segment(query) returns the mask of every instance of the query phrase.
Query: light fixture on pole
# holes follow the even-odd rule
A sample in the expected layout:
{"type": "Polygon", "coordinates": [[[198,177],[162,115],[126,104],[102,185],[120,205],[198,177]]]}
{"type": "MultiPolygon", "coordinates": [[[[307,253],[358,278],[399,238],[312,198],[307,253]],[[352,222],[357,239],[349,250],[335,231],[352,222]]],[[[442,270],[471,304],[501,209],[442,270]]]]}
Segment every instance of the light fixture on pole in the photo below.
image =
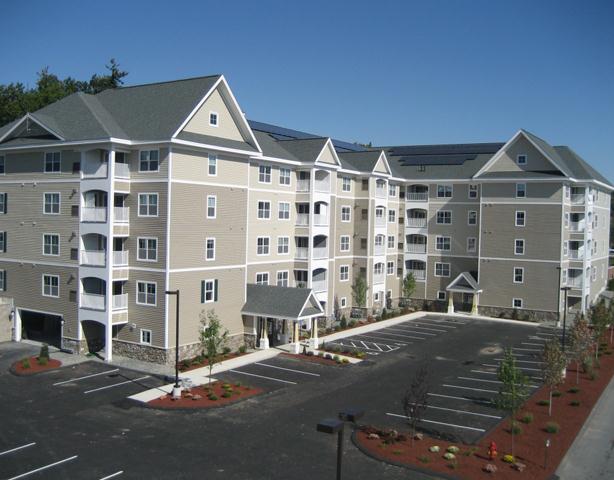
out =
{"type": "Polygon", "coordinates": [[[179,383],[179,315],[180,293],[179,289],[172,291],[165,291],[166,295],[176,295],[176,333],[175,331],[176,338],[175,361],[175,382],[172,393],[173,398],[177,398],[181,397],[181,387],[179,383]]]}
{"type": "Polygon", "coordinates": [[[343,439],[344,422],[342,420],[334,419],[324,419],[317,424],[317,431],[320,432],[330,434],[338,434],[337,451],[337,462],[336,479],[341,480],[342,453],[343,439]]]}

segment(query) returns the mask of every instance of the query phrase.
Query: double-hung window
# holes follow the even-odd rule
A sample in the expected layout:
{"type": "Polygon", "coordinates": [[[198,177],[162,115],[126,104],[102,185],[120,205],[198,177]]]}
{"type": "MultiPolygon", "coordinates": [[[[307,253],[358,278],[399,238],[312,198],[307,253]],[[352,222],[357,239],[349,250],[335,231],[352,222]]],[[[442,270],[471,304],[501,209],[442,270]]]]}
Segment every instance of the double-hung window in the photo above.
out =
{"type": "Polygon", "coordinates": [[[340,238],[340,251],[343,252],[349,252],[350,250],[350,236],[348,235],[342,235],[340,238]]]}
{"type": "Polygon", "coordinates": [[[216,196],[210,196],[207,196],[207,215],[206,213],[207,218],[211,219],[215,219],[216,217],[216,196]]]}
{"type": "Polygon", "coordinates": [[[280,167],[279,172],[279,184],[282,185],[286,186],[290,186],[291,182],[291,170],[287,168],[280,167]]]}
{"type": "Polygon", "coordinates": [[[0,175],[4,175],[5,173],[5,156],[1,155],[0,156],[0,175]]]}
{"type": "Polygon", "coordinates": [[[388,222],[391,223],[395,223],[396,221],[396,210],[392,209],[389,209],[388,212],[388,222]]]}
{"type": "Polygon", "coordinates": [[[526,183],[517,183],[516,186],[516,198],[526,198],[526,183]]]}
{"type": "Polygon", "coordinates": [[[142,150],[139,154],[139,172],[157,172],[159,169],[159,150],[142,150]]]}
{"type": "Polygon", "coordinates": [[[349,265],[342,265],[340,266],[340,270],[339,277],[340,281],[348,281],[349,279],[349,265]]]}
{"type": "Polygon", "coordinates": [[[270,251],[270,238],[268,237],[258,237],[257,240],[257,255],[269,255],[270,251]]]}
{"type": "Polygon", "coordinates": [[[7,232],[5,231],[0,231],[0,253],[5,253],[7,250],[7,232]]]}
{"type": "Polygon", "coordinates": [[[468,237],[467,240],[467,252],[470,253],[475,253],[477,249],[477,241],[475,237],[468,237]]]}
{"type": "Polygon", "coordinates": [[[451,238],[446,236],[437,236],[436,239],[436,250],[441,251],[450,251],[451,247],[451,238]]]}
{"type": "Polygon", "coordinates": [[[524,255],[525,251],[525,240],[523,239],[515,239],[514,250],[514,254],[517,255],[524,255]]]}
{"type": "Polygon", "coordinates": [[[444,210],[441,210],[437,211],[436,223],[439,224],[452,224],[452,212],[450,211],[444,210]]]}
{"type": "Polygon", "coordinates": [[[395,265],[394,261],[388,261],[387,264],[387,275],[394,275],[395,271],[395,265]]]}
{"type": "Polygon", "coordinates": [[[260,219],[270,219],[270,202],[268,201],[258,201],[258,209],[257,218],[260,219]]]}
{"type": "Polygon", "coordinates": [[[478,196],[478,185],[472,184],[470,184],[468,190],[468,198],[471,199],[476,199],[478,196]]]}
{"type": "Polygon", "coordinates": [[[473,226],[477,225],[478,217],[477,211],[469,211],[468,214],[468,225],[473,226]]]}
{"type": "Polygon", "coordinates": [[[342,177],[342,191],[345,192],[351,192],[351,178],[349,177],[342,177]]]}
{"type": "Polygon", "coordinates": [[[524,268],[522,267],[514,267],[513,274],[513,282],[519,284],[523,283],[524,281],[524,268]]]}
{"type": "Polygon", "coordinates": [[[289,271],[285,270],[286,271],[278,271],[277,274],[277,286],[286,287],[290,286],[289,285],[289,271]]]}
{"type": "Polygon", "coordinates": [[[261,273],[257,273],[256,276],[256,284],[261,285],[268,285],[269,283],[269,273],[267,272],[263,272],[261,273]]]}
{"type": "Polygon", "coordinates": [[[524,227],[526,224],[526,212],[524,211],[516,211],[515,214],[515,226],[520,227],[524,227]]]}
{"type": "Polygon", "coordinates": [[[60,193],[44,193],[44,207],[43,214],[60,214],[60,193]]]}
{"type": "Polygon", "coordinates": [[[209,125],[214,127],[218,127],[219,125],[219,116],[217,112],[210,112],[209,117],[209,125]]]}
{"type": "Polygon", "coordinates": [[[6,214],[7,212],[7,193],[0,193],[0,214],[6,214]]]}
{"type": "Polygon", "coordinates": [[[218,279],[202,280],[201,283],[201,303],[209,303],[218,301],[218,279]]]}
{"type": "Polygon", "coordinates": [[[139,237],[137,241],[138,245],[137,254],[137,259],[141,261],[157,261],[157,238],[147,237],[139,237]]]}
{"type": "Polygon", "coordinates": [[[215,260],[215,253],[216,239],[214,238],[207,238],[206,241],[206,245],[205,260],[207,261],[211,261],[215,260]]]}
{"type": "Polygon", "coordinates": [[[158,193],[142,193],[138,195],[138,217],[158,217],[158,193]]]}
{"type": "Polygon", "coordinates": [[[59,275],[54,275],[44,274],[42,278],[42,295],[47,297],[51,297],[58,298],[59,296],[59,275]]]}
{"type": "Polygon", "coordinates": [[[146,345],[151,345],[152,341],[152,331],[148,329],[141,329],[140,332],[140,343],[146,345]]]}
{"type": "Polygon", "coordinates": [[[0,270],[0,291],[6,291],[6,271],[4,270],[0,270]]]}
{"type": "Polygon", "coordinates": [[[290,218],[290,203],[288,202],[279,202],[278,205],[278,219],[281,220],[289,220],[290,218]]]}
{"type": "Polygon", "coordinates": [[[211,176],[217,176],[217,155],[213,154],[208,154],[208,175],[211,176]]]}
{"type": "Polygon", "coordinates": [[[61,152],[46,152],[45,154],[44,169],[44,173],[59,173],[61,170],[61,152]]]}
{"type": "Polygon", "coordinates": [[[341,209],[341,221],[344,222],[350,222],[351,220],[351,207],[349,206],[342,206],[341,209]]]}
{"type": "Polygon", "coordinates": [[[289,254],[289,237],[285,236],[279,236],[277,239],[277,253],[280,255],[285,255],[289,254]]]}
{"type": "Polygon", "coordinates": [[[271,166],[267,165],[260,165],[259,168],[259,182],[262,183],[271,183],[271,166]]]}
{"type": "Polygon", "coordinates": [[[389,184],[389,197],[396,197],[397,193],[397,186],[393,184],[389,184]]]}
{"type": "Polygon", "coordinates": [[[437,197],[440,198],[451,198],[453,194],[453,189],[452,185],[437,185],[437,197]]]}
{"type": "Polygon", "coordinates": [[[136,303],[142,305],[156,306],[156,297],[157,285],[155,282],[137,281],[137,299],[136,303]]]}
{"type": "Polygon", "coordinates": [[[435,263],[435,276],[438,277],[450,277],[450,264],[448,263],[435,263]]]}
{"type": "Polygon", "coordinates": [[[395,236],[393,235],[389,235],[387,238],[387,248],[390,249],[395,249],[395,236]]]}
{"type": "Polygon", "coordinates": [[[43,234],[43,255],[50,256],[59,256],[59,234],[43,234]]]}

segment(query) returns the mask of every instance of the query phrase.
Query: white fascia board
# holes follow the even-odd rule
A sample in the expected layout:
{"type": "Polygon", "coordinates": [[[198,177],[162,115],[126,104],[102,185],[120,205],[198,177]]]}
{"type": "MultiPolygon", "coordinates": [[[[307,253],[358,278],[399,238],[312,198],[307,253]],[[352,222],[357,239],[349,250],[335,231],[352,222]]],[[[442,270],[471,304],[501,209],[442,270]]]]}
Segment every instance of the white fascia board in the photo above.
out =
{"type": "Polygon", "coordinates": [[[0,143],[12,133],[28,119],[30,119],[44,129],[55,136],[62,141],[66,140],[64,138],[52,129],[45,125],[39,120],[35,118],[32,114],[28,113],[17,122],[0,138],[0,143]]]}
{"type": "MultiPolygon", "coordinates": [[[[320,304],[320,303],[315,296],[315,295],[312,289],[307,297],[305,302],[302,307],[300,311],[300,313],[302,313],[311,299],[313,298],[314,301],[321,313],[321,314],[325,313],[320,304]]],[[[300,315],[299,313],[299,317],[303,317],[300,315]]]]}
{"type": "Polygon", "coordinates": [[[173,133],[172,138],[175,138],[185,127],[194,116],[199,110],[205,102],[215,90],[222,80],[223,77],[218,78],[218,79],[197,104],[191,112],[180,125],[177,130],[173,133]]]}
{"type": "MultiPolygon", "coordinates": [[[[380,155],[374,166],[374,170],[380,160],[383,160],[383,162],[387,171],[388,172],[386,176],[389,177],[392,175],[391,169],[386,156],[384,150],[380,150],[380,155]]],[[[371,172],[375,174],[377,173],[375,172],[371,172]]]]}
{"type": "Polygon", "coordinates": [[[331,138],[329,137],[315,160],[314,164],[318,166],[324,166],[328,168],[335,169],[341,169],[341,163],[333,144],[331,138]],[[326,148],[328,148],[332,151],[333,157],[336,163],[336,166],[331,166],[333,165],[318,162],[326,148]]]}
{"type": "Polygon", "coordinates": [[[201,143],[188,141],[175,138],[173,138],[169,141],[173,144],[195,147],[197,147],[208,150],[214,150],[242,155],[252,156],[255,153],[252,151],[243,150],[201,143]]]}
{"type": "Polygon", "coordinates": [[[264,161],[268,162],[285,164],[289,165],[302,166],[307,164],[303,162],[292,160],[283,159],[276,157],[271,157],[263,155],[252,155],[249,160],[258,161],[264,161]]]}

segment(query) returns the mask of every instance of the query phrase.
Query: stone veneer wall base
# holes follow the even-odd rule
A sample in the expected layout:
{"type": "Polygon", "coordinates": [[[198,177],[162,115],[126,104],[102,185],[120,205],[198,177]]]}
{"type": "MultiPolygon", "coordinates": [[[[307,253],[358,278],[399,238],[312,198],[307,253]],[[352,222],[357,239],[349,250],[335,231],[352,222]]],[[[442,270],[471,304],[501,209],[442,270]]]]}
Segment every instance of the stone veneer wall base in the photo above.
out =
{"type": "Polygon", "coordinates": [[[502,318],[519,320],[537,323],[548,322],[557,322],[559,318],[558,312],[542,311],[529,310],[500,307],[478,306],[478,313],[481,315],[497,318],[502,318]]]}

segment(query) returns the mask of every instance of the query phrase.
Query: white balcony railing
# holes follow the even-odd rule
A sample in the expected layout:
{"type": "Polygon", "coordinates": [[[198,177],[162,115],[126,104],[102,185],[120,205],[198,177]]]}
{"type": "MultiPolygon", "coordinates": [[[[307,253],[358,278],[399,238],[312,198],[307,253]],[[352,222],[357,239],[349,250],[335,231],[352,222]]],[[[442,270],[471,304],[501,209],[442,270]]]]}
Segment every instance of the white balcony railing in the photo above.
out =
{"type": "Polygon", "coordinates": [[[381,217],[377,217],[376,215],[375,221],[375,225],[378,227],[385,227],[386,225],[386,218],[382,216],[381,217]]]}
{"type": "Polygon", "coordinates": [[[125,250],[121,250],[123,251],[113,251],[113,265],[118,266],[128,265],[129,261],[129,251],[125,250]]]}
{"type": "Polygon", "coordinates": [[[328,247],[314,247],[313,250],[313,258],[316,259],[324,259],[328,258],[328,247]]]}
{"type": "Polygon", "coordinates": [[[376,284],[380,284],[385,283],[385,274],[381,273],[383,274],[374,274],[373,277],[373,283],[376,284]]]}
{"type": "Polygon", "coordinates": [[[97,178],[107,178],[108,167],[107,163],[97,163],[93,164],[90,162],[85,162],[82,172],[84,174],[82,175],[84,179],[97,178]]]}
{"type": "Polygon", "coordinates": [[[423,228],[427,226],[427,220],[426,218],[418,217],[407,217],[406,220],[406,226],[408,227],[419,228],[423,228]]]}
{"type": "Polygon", "coordinates": [[[585,222],[583,221],[579,222],[570,222],[570,231],[575,232],[583,232],[585,228],[585,222]]]}
{"type": "Polygon", "coordinates": [[[408,268],[407,273],[412,273],[414,279],[419,280],[424,280],[426,276],[426,271],[422,269],[409,269],[408,268]]]}
{"type": "Polygon", "coordinates": [[[571,287],[574,288],[582,288],[583,284],[583,280],[582,275],[577,275],[579,276],[569,277],[567,279],[566,285],[571,287]]]}
{"type": "Polygon", "coordinates": [[[130,178],[130,172],[129,165],[125,163],[115,163],[115,171],[114,176],[117,178],[130,178]]]}
{"type": "Polygon", "coordinates": [[[406,200],[409,201],[427,201],[428,199],[428,192],[407,192],[406,195],[406,200]]]}
{"type": "Polygon", "coordinates": [[[122,294],[114,294],[112,298],[112,309],[115,310],[120,310],[127,309],[128,305],[128,295],[129,294],[126,293],[122,294]]]}
{"type": "Polygon", "coordinates": [[[569,250],[569,258],[575,260],[583,259],[584,257],[584,251],[582,250],[569,250]]]}
{"type": "Polygon", "coordinates": [[[387,196],[387,190],[386,188],[376,187],[375,192],[376,197],[379,198],[386,198],[387,196]]]}
{"type": "Polygon", "coordinates": [[[329,193],[330,191],[330,185],[329,181],[326,181],[316,180],[314,184],[314,190],[317,192],[325,193],[329,193]]]}
{"type": "Polygon", "coordinates": [[[404,250],[408,253],[421,254],[425,254],[426,252],[426,244],[418,243],[407,243],[406,246],[406,250],[404,250]]]}
{"type": "Polygon", "coordinates": [[[129,207],[114,207],[114,221],[118,223],[127,223],[129,220],[129,207]]]}
{"type": "Polygon", "coordinates": [[[309,259],[308,258],[308,247],[296,247],[295,256],[296,259],[305,260],[309,259]]]}
{"type": "Polygon", "coordinates": [[[579,205],[584,204],[585,200],[585,196],[582,192],[582,194],[571,194],[571,203],[575,205],[579,205]]]}
{"type": "Polygon", "coordinates": [[[297,191],[300,192],[308,192],[310,188],[310,183],[309,179],[301,179],[297,180],[297,191]]]}
{"type": "Polygon", "coordinates": [[[80,263],[83,265],[98,266],[106,266],[106,252],[103,250],[98,251],[86,250],[81,250],[81,259],[80,263]]]}
{"type": "Polygon", "coordinates": [[[374,248],[374,255],[378,256],[379,255],[385,255],[386,251],[385,246],[383,245],[375,245],[374,248]]]}
{"type": "Polygon", "coordinates": [[[82,221],[87,222],[106,222],[107,218],[107,207],[83,207],[82,212],[82,221]]]}
{"type": "Polygon", "coordinates": [[[87,308],[91,309],[105,311],[105,294],[99,294],[81,293],[81,308],[87,308]]]}
{"type": "Polygon", "coordinates": [[[300,213],[296,215],[296,225],[303,226],[308,226],[309,224],[309,214],[304,213],[300,213]]]}
{"type": "Polygon", "coordinates": [[[315,292],[319,292],[326,291],[327,289],[327,281],[325,280],[315,280],[313,281],[312,282],[312,290],[315,292]]]}
{"type": "Polygon", "coordinates": [[[324,226],[328,225],[328,216],[326,215],[318,214],[314,214],[314,225],[324,226]]]}

